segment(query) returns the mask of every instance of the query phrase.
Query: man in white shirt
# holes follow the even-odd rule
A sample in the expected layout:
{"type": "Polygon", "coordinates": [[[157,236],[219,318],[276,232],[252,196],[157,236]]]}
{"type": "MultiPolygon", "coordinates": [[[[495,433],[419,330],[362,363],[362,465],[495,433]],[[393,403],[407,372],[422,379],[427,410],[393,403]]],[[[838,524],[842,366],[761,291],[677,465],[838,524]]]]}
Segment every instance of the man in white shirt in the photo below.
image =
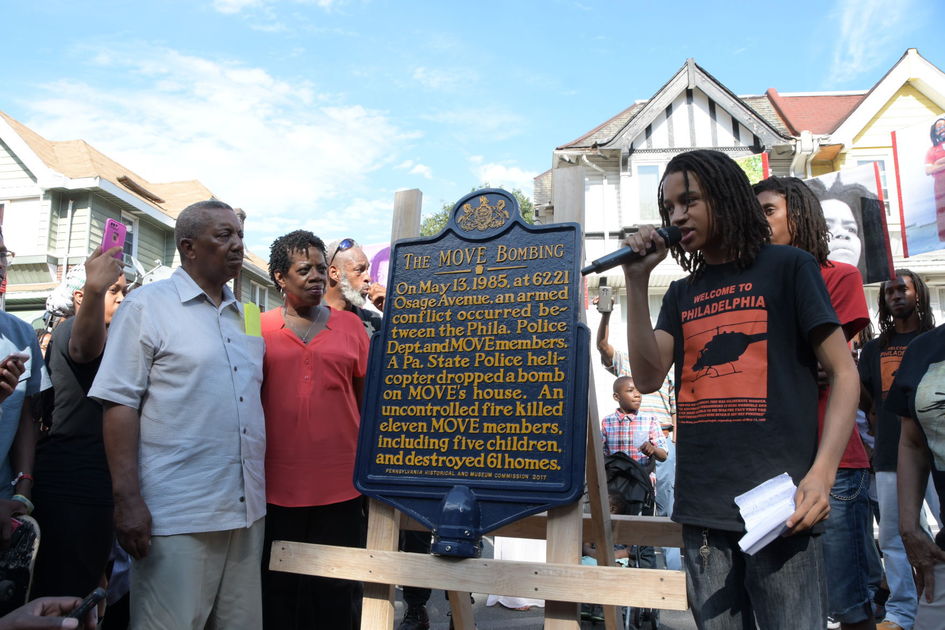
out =
{"type": "Polygon", "coordinates": [[[131,628],[198,628],[254,629],[261,627],[260,564],[265,508],[264,473],[265,434],[261,395],[263,338],[245,334],[243,310],[226,284],[241,269],[243,257],[242,227],[232,207],[214,200],[189,205],[178,218],[174,234],[183,265],[169,278],[140,288],[128,295],[112,322],[105,354],[89,396],[104,403],[104,437],[115,498],[115,524],[120,544],[132,557],[131,628]]]}

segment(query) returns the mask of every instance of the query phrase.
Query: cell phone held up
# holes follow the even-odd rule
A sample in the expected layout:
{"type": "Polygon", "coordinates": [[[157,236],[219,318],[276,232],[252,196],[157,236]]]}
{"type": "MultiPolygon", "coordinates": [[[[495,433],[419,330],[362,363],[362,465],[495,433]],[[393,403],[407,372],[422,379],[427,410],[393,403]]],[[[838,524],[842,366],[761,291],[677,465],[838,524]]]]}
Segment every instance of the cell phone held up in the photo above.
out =
{"type": "Polygon", "coordinates": [[[81,620],[85,618],[91,610],[101,602],[107,595],[105,590],[98,586],[93,592],[86,596],[78,606],[65,616],[68,618],[73,618],[81,620]]]}
{"type": "MultiPolygon", "coordinates": [[[[126,239],[127,227],[122,223],[113,219],[107,219],[104,227],[103,238],[101,247],[103,252],[117,246],[123,248],[126,239]]],[[[113,255],[117,260],[123,260],[123,251],[121,249],[113,255]]]]}
{"type": "Polygon", "coordinates": [[[601,313],[608,313],[612,312],[613,306],[613,298],[612,287],[605,285],[600,285],[598,291],[598,297],[597,310],[601,313]]]}

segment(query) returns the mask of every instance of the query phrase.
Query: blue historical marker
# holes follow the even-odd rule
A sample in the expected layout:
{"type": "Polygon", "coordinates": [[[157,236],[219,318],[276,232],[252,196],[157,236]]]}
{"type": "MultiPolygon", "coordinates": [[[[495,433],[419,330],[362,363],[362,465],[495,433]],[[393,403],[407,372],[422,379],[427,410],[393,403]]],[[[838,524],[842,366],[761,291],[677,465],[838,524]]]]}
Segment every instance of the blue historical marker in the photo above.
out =
{"type": "Polygon", "coordinates": [[[502,189],[481,189],[457,202],[447,226],[438,236],[401,241],[392,247],[384,326],[372,338],[367,389],[360,430],[355,485],[362,493],[392,505],[432,529],[433,553],[477,558],[483,534],[519,518],[579,499],[583,491],[586,439],[589,330],[578,321],[583,302],[580,278],[581,232],[577,223],[533,226],[522,221],[516,198],[502,189]]]}

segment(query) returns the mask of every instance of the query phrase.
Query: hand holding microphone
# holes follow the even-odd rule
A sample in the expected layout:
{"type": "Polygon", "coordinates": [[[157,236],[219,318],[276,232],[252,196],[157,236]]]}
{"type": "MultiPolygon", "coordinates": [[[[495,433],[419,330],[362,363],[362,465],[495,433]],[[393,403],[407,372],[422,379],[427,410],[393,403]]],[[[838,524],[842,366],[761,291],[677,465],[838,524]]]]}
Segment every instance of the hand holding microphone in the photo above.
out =
{"type": "MultiPolygon", "coordinates": [[[[618,250],[595,260],[581,270],[582,275],[601,272],[623,264],[627,264],[641,259],[648,255],[657,251],[657,246],[651,239],[652,228],[644,225],[637,234],[631,235],[631,240],[636,240],[639,246],[635,249],[643,249],[643,244],[647,245],[642,254],[629,246],[625,246],[618,250]]],[[[667,248],[679,243],[682,235],[680,229],[675,226],[668,226],[655,229],[655,233],[661,237],[667,248]]]]}

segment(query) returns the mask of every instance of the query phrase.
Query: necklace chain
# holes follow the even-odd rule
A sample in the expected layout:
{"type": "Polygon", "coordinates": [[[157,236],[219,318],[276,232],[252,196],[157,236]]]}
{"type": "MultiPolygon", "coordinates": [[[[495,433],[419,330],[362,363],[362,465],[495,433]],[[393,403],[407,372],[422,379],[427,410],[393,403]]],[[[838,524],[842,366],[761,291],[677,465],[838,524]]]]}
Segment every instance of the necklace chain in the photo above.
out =
{"type": "MultiPolygon", "coordinates": [[[[299,336],[303,344],[307,344],[311,339],[310,334],[317,323],[321,320],[322,314],[322,309],[315,307],[318,309],[315,317],[311,322],[308,328],[304,334],[300,335],[297,330],[293,325],[289,324],[290,328],[299,336]]],[[[283,305],[283,311],[284,319],[288,325],[287,319],[288,313],[286,307],[283,305]]],[[[295,313],[294,316],[300,319],[305,319],[305,318],[295,313]]]]}

